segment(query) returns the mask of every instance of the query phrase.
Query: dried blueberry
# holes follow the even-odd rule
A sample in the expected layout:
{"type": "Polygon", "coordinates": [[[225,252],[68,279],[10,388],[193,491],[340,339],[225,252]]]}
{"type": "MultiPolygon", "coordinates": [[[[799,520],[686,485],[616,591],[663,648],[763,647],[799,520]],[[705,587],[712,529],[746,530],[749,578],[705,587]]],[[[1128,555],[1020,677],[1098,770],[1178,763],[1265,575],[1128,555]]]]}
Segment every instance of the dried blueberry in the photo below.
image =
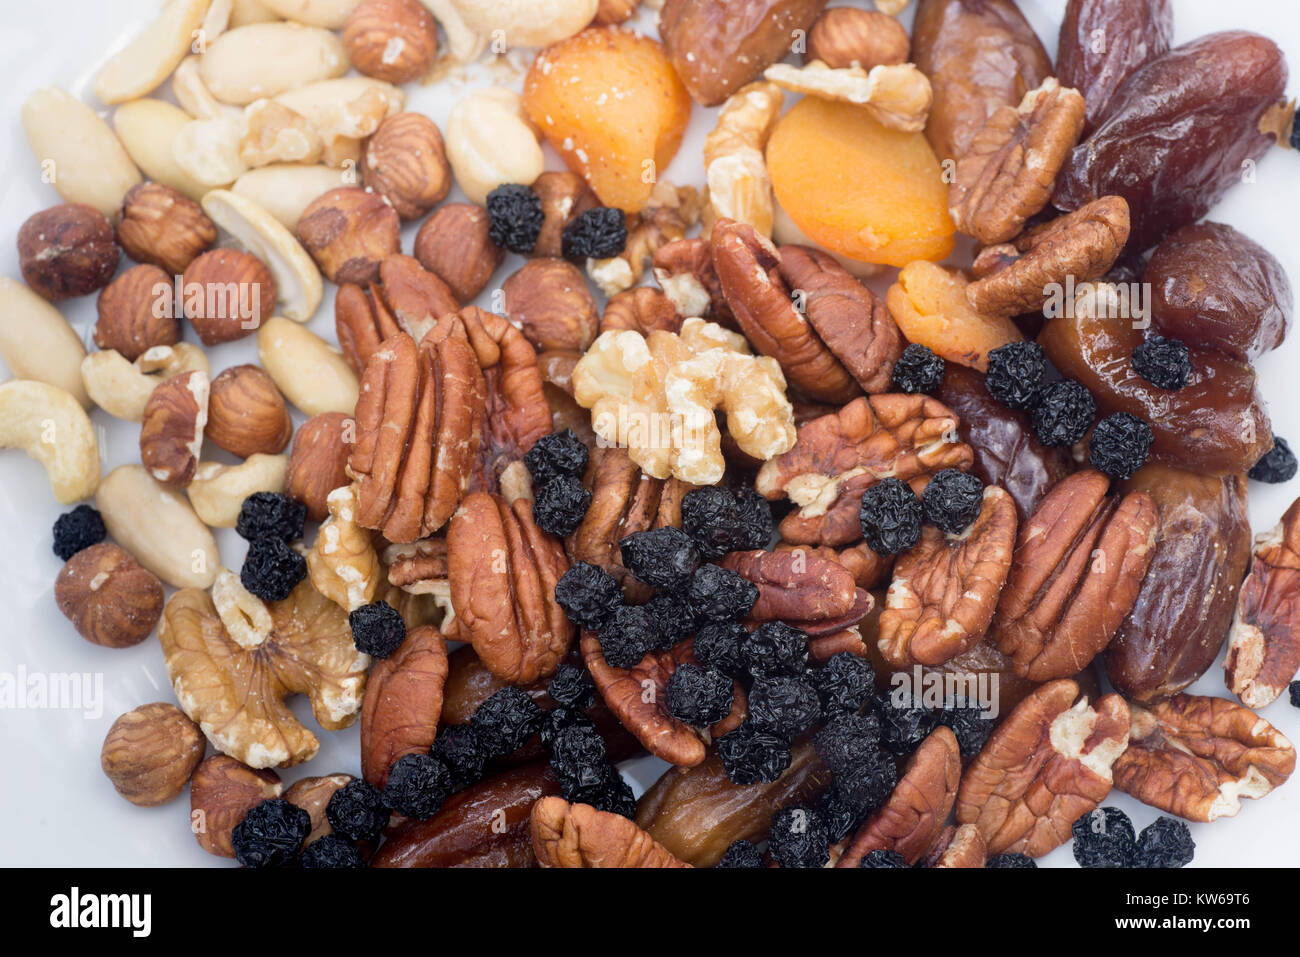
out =
{"type": "Polygon", "coordinates": [[[695,632],[694,653],[699,662],[733,677],[742,674],[747,668],[747,659],[744,648],[749,639],[749,632],[738,621],[725,622],[708,622],[701,624],[695,632]]]}
{"type": "Polygon", "coordinates": [[[773,860],[783,868],[820,868],[828,864],[830,842],[825,825],[817,811],[811,808],[795,807],[781,808],[774,816],[769,836],[768,850],[773,860]]]}
{"type": "Polygon", "coordinates": [[[1036,342],[1013,342],[992,350],[988,353],[988,367],[985,377],[985,389],[999,403],[1015,410],[1029,411],[1036,405],[1043,388],[1042,382],[1046,366],[1044,352],[1036,342]]]}
{"type": "Polygon", "coordinates": [[[249,592],[266,601],[280,601],[288,598],[295,588],[307,575],[307,566],[304,557],[281,539],[268,537],[259,539],[250,544],[240,572],[241,583],[249,592]]]}
{"type": "Polygon", "coordinates": [[[759,729],[747,720],[738,727],[717,740],[718,754],[729,780],[738,785],[776,781],[790,765],[791,759],[790,745],[786,740],[771,732],[759,729]]]}
{"type": "Polygon", "coordinates": [[[895,761],[887,754],[878,752],[867,759],[836,775],[832,787],[840,802],[860,817],[864,817],[884,804],[897,784],[897,771],[895,761]]]}
{"type": "Polygon", "coordinates": [[[743,487],[735,492],[735,497],[738,520],[732,538],[734,551],[747,551],[768,549],[775,531],[770,503],[751,488],[743,487]]]}
{"type": "Polygon", "coordinates": [[[267,537],[277,538],[289,543],[302,538],[306,516],[306,505],[280,493],[256,492],[243,501],[236,525],[238,535],[251,542],[267,537]]]}
{"type": "Polygon", "coordinates": [[[873,551],[883,555],[893,555],[910,550],[920,540],[923,515],[922,501],[908,484],[894,477],[890,477],[877,482],[862,493],[860,512],[860,525],[867,544],[873,551]]]}
{"type": "Polygon", "coordinates": [[[557,667],[548,687],[548,695],[560,705],[572,708],[584,708],[590,705],[594,699],[594,686],[590,675],[586,669],[563,663],[557,667]]]}
{"type": "Polygon", "coordinates": [[[1274,434],[1273,447],[1247,472],[1250,479],[1266,483],[1277,484],[1289,481],[1297,475],[1297,459],[1286,440],[1274,434]]]}
{"type": "Polygon", "coordinates": [[[788,740],[792,740],[821,720],[821,706],[816,690],[809,681],[801,677],[778,674],[755,678],[748,696],[749,719],[758,727],[775,732],[788,740]]]}
{"type": "Polygon", "coordinates": [[[706,564],[699,567],[692,575],[687,593],[692,608],[696,615],[707,620],[720,621],[740,619],[749,613],[758,597],[758,587],[734,571],[712,564],[706,564]]]}
{"type": "Polygon", "coordinates": [[[566,729],[579,726],[595,730],[595,725],[586,712],[576,708],[559,706],[544,712],[539,732],[539,737],[543,746],[548,749],[552,747],[557,736],[566,729]]]}
{"type": "Polygon", "coordinates": [[[379,790],[362,779],[353,779],[332,794],[326,808],[326,817],[332,829],[350,840],[359,841],[376,841],[390,822],[390,811],[384,804],[379,790]]]}
{"type": "Polygon", "coordinates": [[[581,477],[586,469],[589,457],[588,447],[580,441],[570,428],[548,434],[540,438],[524,456],[524,462],[531,476],[534,487],[539,487],[562,475],[581,477]]]}
{"type": "Polygon", "coordinates": [[[311,819],[309,813],[281,797],[262,801],[253,807],[232,830],[231,841],[235,856],[241,865],[251,868],[280,867],[292,860],[302,846],[311,829],[311,819]]]}
{"type": "Polygon", "coordinates": [[[831,788],[823,793],[818,802],[818,811],[826,827],[829,840],[833,843],[837,843],[850,835],[862,821],[862,816],[853,808],[849,806],[835,789],[831,788]]]}
{"type": "Polygon", "coordinates": [[[901,694],[896,702],[893,694],[880,694],[874,700],[874,707],[881,724],[881,744],[889,751],[899,756],[912,754],[938,723],[935,713],[916,704],[911,696],[901,694]]]}
{"type": "Polygon", "coordinates": [[[1172,391],[1185,388],[1192,374],[1193,368],[1188,348],[1183,342],[1153,334],[1133,350],[1132,357],[1133,368],[1142,378],[1161,389],[1172,391]]]}
{"type": "Polygon", "coordinates": [[[995,720],[984,716],[983,710],[977,707],[964,707],[944,710],[938,713],[938,723],[950,728],[957,739],[961,755],[966,758],[972,758],[980,753],[994,729],[995,720]]]}
{"type": "Polygon", "coordinates": [[[471,719],[471,723],[487,752],[494,756],[507,755],[519,749],[541,726],[542,712],[534,700],[524,691],[515,687],[508,687],[496,691],[479,705],[471,719]]]}
{"type": "Polygon", "coordinates": [[[1160,816],[1140,832],[1136,841],[1136,851],[1135,866],[1146,868],[1182,868],[1192,861],[1195,851],[1195,845],[1186,822],[1167,816],[1160,816]]]}
{"type": "Polygon", "coordinates": [[[598,631],[598,638],[603,657],[608,664],[616,668],[632,668],[659,645],[661,638],[650,615],[643,606],[631,606],[621,605],[598,631]]]}
{"type": "Polygon", "coordinates": [[[66,562],[79,552],[101,542],[106,538],[107,532],[99,511],[88,505],[82,504],[57,518],[53,527],[53,550],[57,557],[66,562]]]}
{"type": "Polygon", "coordinates": [[[1026,855],[1017,853],[1003,853],[989,857],[985,864],[985,868],[1000,869],[1037,869],[1036,861],[1026,855]]]}
{"type": "Polygon", "coordinates": [[[959,534],[971,525],[979,516],[983,500],[984,485],[976,475],[954,469],[944,469],[933,476],[926,486],[922,496],[922,502],[926,520],[942,530],[951,534],[959,534]]]}
{"type": "Polygon", "coordinates": [[[1134,866],[1136,853],[1136,839],[1131,821],[1123,811],[1114,807],[1100,807],[1079,817],[1072,825],[1074,858],[1082,868],[1126,868],[1134,866]]]}
{"type": "Polygon", "coordinates": [[[829,715],[839,712],[854,712],[861,708],[870,698],[874,690],[875,676],[874,670],[868,661],[849,652],[840,652],[830,658],[823,667],[810,673],[810,679],[821,697],[823,710],[829,715]]]}
{"type": "Polygon", "coordinates": [[[806,633],[783,622],[776,621],[762,624],[751,633],[742,647],[747,670],[755,677],[780,674],[801,675],[807,670],[808,638],[806,633]]]}
{"type": "Polygon", "coordinates": [[[300,857],[299,864],[303,869],[363,869],[366,865],[365,859],[359,850],[347,840],[339,835],[331,833],[323,836],[309,844],[300,857]]]}
{"type": "Polygon", "coordinates": [[[543,531],[560,538],[570,535],[581,526],[592,500],[592,493],[574,476],[562,475],[548,482],[536,490],[532,511],[534,521],[543,531]]]}
{"type": "Polygon", "coordinates": [[[605,779],[598,787],[581,789],[568,799],[574,802],[587,804],[601,811],[617,814],[632,820],[636,813],[636,801],[633,790],[615,766],[606,764],[605,769],[605,779]]]}
{"type": "Polygon", "coordinates": [[[400,647],[407,635],[406,623],[399,612],[383,600],[358,607],[349,614],[349,621],[355,647],[362,652],[376,658],[386,659],[400,647]]]}
{"type": "Polygon", "coordinates": [[[658,647],[662,650],[666,650],[679,642],[688,638],[696,631],[697,620],[689,602],[685,597],[672,592],[664,591],[652,596],[643,606],[653,621],[661,639],[658,647]]]}
{"type": "Polygon", "coordinates": [[[433,816],[452,792],[452,779],[448,768],[440,759],[421,753],[406,754],[397,760],[390,769],[386,785],[383,792],[383,799],[386,806],[402,815],[424,821],[433,816]]]}
{"type": "Polygon", "coordinates": [[[619,255],[624,251],[628,237],[625,214],[621,209],[608,207],[595,207],[582,213],[563,230],[561,243],[563,257],[571,259],[608,259],[619,255]]]}
{"type": "Polygon", "coordinates": [[[934,393],[942,384],[946,369],[945,360],[923,345],[913,343],[907,346],[895,364],[892,374],[892,384],[898,391],[911,394],[922,393],[934,393]]]}
{"type": "Polygon", "coordinates": [[[576,724],[557,732],[552,742],[550,764],[561,784],[562,790],[567,800],[580,799],[593,789],[599,789],[608,778],[605,741],[593,727],[576,724]]]}
{"type": "Polygon", "coordinates": [[[772,535],[773,527],[770,505],[750,488],[734,493],[722,487],[707,486],[685,493],[682,502],[682,528],[694,540],[701,556],[706,560],[715,560],[732,551],[767,548],[772,535]]]}
{"type": "Polygon", "coordinates": [[[577,562],[567,570],[556,585],[555,592],[556,600],[571,621],[580,627],[591,630],[597,629],[612,616],[616,608],[622,605],[623,595],[619,584],[608,572],[597,566],[584,562],[577,562]]]}
{"type": "Polygon", "coordinates": [[[491,755],[472,725],[456,725],[446,724],[439,729],[429,754],[445,763],[450,774],[453,790],[458,791],[477,783],[483,777],[484,769],[491,755]]]}
{"type": "Polygon", "coordinates": [[[1141,419],[1128,413],[1120,412],[1104,417],[1094,428],[1090,441],[1089,461],[1092,466],[1112,478],[1126,480],[1146,463],[1154,437],[1150,425],[1141,419]]]}
{"type": "Polygon", "coordinates": [[[734,686],[732,678],[714,669],[687,663],[676,668],[666,683],[665,696],[665,705],[670,715],[685,723],[698,727],[708,727],[720,721],[729,714],[733,706],[734,686]]]}
{"type": "Polygon", "coordinates": [[[906,861],[900,852],[894,850],[876,849],[867,853],[858,864],[859,868],[908,868],[906,861]]]}
{"type": "Polygon", "coordinates": [[[486,208],[489,218],[489,239],[497,246],[517,254],[527,254],[533,251],[545,219],[542,201],[530,187],[516,184],[506,184],[493,189],[486,198],[486,208]]]}
{"type": "Polygon", "coordinates": [[[633,533],[618,542],[623,563],[635,578],[651,587],[661,589],[676,589],[687,584],[700,563],[700,557],[691,537],[679,528],[670,526],[633,533]]]}
{"type": "Polygon", "coordinates": [[[765,866],[762,854],[754,844],[748,841],[738,840],[729,845],[715,867],[729,869],[759,869],[765,866]]]}
{"type": "Polygon", "coordinates": [[[1293,681],[1288,685],[1290,705],[1300,709],[1300,681],[1293,681]]]}
{"type": "Polygon", "coordinates": [[[879,753],[881,730],[879,720],[874,714],[859,715],[841,714],[830,719],[816,734],[813,739],[815,748],[822,760],[835,775],[850,776],[855,769],[874,760],[879,753]]]}
{"type": "Polygon", "coordinates": [[[1035,433],[1042,444],[1051,447],[1075,445],[1086,435],[1096,416],[1096,404],[1090,392],[1079,382],[1072,380],[1063,380],[1054,383],[1044,389],[1040,400],[1032,411],[1031,418],[1035,433]]]}

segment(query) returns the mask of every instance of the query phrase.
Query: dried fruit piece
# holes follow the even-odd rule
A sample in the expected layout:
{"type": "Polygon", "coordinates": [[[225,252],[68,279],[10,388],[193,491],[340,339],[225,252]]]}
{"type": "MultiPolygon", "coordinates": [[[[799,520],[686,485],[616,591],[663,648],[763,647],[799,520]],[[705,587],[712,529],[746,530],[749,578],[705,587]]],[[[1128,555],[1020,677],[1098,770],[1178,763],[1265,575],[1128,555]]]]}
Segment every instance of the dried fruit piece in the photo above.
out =
{"type": "Polygon", "coordinates": [[[948,361],[983,371],[987,368],[989,352],[1023,338],[1019,329],[1008,317],[978,313],[966,299],[970,281],[964,274],[923,261],[914,261],[905,266],[885,296],[889,312],[908,341],[926,346],[948,361]]]}

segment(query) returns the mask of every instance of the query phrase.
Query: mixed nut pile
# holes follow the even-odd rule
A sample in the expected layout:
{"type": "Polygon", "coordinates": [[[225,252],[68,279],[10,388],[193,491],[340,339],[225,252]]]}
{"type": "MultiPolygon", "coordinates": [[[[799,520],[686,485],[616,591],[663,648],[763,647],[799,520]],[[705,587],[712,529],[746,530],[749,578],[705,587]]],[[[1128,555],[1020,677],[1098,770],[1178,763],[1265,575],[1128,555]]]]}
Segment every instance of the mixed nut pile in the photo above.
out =
{"type": "Polygon", "coordinates": [[[103,770],[127,801],[152,807],[189,791],[200,846],[248,866],[1023,867],[1069,840],[1084,866],[1180,866],[1192,859],[1191,822],[1231,816],[1293,773],[1295,747],[1256,711],[1284,694],[1300,666],[1300,501],[1251,546],[1247,481],[1290,481],[1297,459],[1271,428],[1251,362],[1284,341],[1294,304],[1287,277],[1268,251],[1205,214],[1267,150],[1299,141],[1282,52],[1262,35],[1227,31],[1173,48],[1170,0],[1069,0],[1055,65],[1012,0],[919,0],[911,37],[896,18],[907,0],[825,9],[827,0],[664,0],[656,38],[624,28],[638,0],[168,0],[157,20],[102,68],[94,86],[112,121],[54,87],[32,94],[22,117],[35,156],[65,203],[32,215],[17,234],[24,283],[0,279],[0,353],[17,378],[0,385],[0,444],[39,459],[65,512],[54,525],[57,606],[88,642],[122,649],[157,634],[177,703],[148,703],[116,719],[102,750],[103,770]],[[444,127],[404,107],[403,83],[447,81],[485,55],[525,68],[521,94],[503,84],[465,93],[444,127]],[[312,760],[321,743],[285,703],[303,694],[325,732],[361,723],[357,766],[283,787],[276,770],[312,760]],[[696,106],[721,107],[703,148],[704,183],[678,187],[662,179],[696,106]],[[139,461],[101,477],[94,408],[139,428],[139,461]],[[673,766],[638,800],[617,764],[647,752],[673,766]],[[98,293],[92,353],[53,303],[98,293]],[[260,361],[212,373],[205,348],[252,336],[260,361]],[[1114,787],[1165,813],[1140,833],[1106,799],[1114,787]],[[1184,694],[1227,645],[1225,698],[1184,694]],[[249,543],[240,569],[224,567],[212,529],[232,528],[249,543]],[[311,330],[330,281],[338,349],[311,330]],[[960,232],[979,243],[969,270],[942,266],[960,232]],[[883,300],[862,279],[899,269],[883,300]],[[526,262],[493,288],[508,253],[526,262]],[[401,227],[421,221],[408,256],[401,227]],[[568,169],[546,170],[545,144],[568,169]]]}

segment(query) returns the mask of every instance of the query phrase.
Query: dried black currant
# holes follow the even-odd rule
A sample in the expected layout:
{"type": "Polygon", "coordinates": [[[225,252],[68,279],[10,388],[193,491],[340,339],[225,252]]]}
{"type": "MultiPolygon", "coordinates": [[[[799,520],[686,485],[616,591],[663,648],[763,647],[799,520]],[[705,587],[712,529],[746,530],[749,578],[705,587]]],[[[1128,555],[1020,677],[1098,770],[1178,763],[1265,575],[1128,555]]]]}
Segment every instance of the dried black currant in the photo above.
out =
{"type": "Polygon", "coordinates": [[[1288,687],[1290,704],[1294,707],[1300,708],[1300,681],[1292,681],[1288,687]]]}
{"type": "Polygon", "coordinates": [[[938,723],[950,727],[957,739],[961,755],[966,758],[972,758],[980,753],[994,729],[995,720],[984,716],[983,710],[977,707],[965,707],[942,710],[938,714],[938,723]]]}
{"type": "Polygon", "coordinates": [[[859,868],[907,868],[908,866],[902,854],[894,850],[879,849],[868,852],[859,863],[859,868]]]}
{"type": "Polygon", "coordinates": [[[524,456],[524,463],[530,474],[534,487],[539,487],[562,475],[581,477],[586,469],[589,457],[588,447],[580,441],[571,429],[566,429],[542,436],[524,456]]]}
{"type": "Polygon", "coordinates": [[[631,606],[621,605],[598,631],[598,639],[604,659],[611,667],[628,669],[634,666],[659,645],[661,638],[650,615],[643,606],[631,606]]]}
{"type": "Polygon", "coordinates": [[[1274,434],[1274,443],[1272,449],[1263,456],[1248,472],[1249,479],[1271,484],[1285,483],[1297,475],[1297,459],[1286,440],[1274,434]]]}
{"type": "Polygon", "coordinates": [[[835,789],[831,788],[824,792],[819,799],[817,809],[826,827],[829,840],[833,843],[843,840],[855,831],[863,818],[855,809],[849,806],[835,789]]]}
{"type": "Polygon", "coordinates": [[[926,521],[951,534],[959,534],[971,525],[979,516],[983,500],[984,484],[976,475],[955,469],[944,469],[933,476],[926,486],[922,496],[922,501],[926,521]]]}
{"type": "Polygon", "coordinates": [[[591,790],[600,788],[607,779],[607,754],[604,740],[594,727],[575,724],[558,732],[551,743],[551,753],[550,764],[561,784],[562,790],[567,800],[573,800],[591,790]]]}
{"type": "Polygon", "coordinates": [[[506,184],[493,189],[486,198],[486,208],[489,218],[489,238],[497,246],[517,254],[527,254],[533,251],[545,219],[542,201],[530,187],[517,184],[506,184]]]}
{"type": "Polygon", "coordinates": [[[623,593],[616,579],[602,568],[585,562],[577,562],[566,571],[557,584],[555,590],[556,600],[571,621],[580,627],[590,630],[599,629],[623,603],[623,593]]]}
{"type": "Polygon", "coordinates": [[[1188,347],[1181,341],[1167,338],[1153,333],[1140,345],[1132,351],[1132,362],[1134,369],[1142,378],[1161,389],[1173,391],[1185,388],[1192,374],[1193,368],[1188,347]]]}
{"type": "Polygon", "coordinates": [[[809,681],[801,677],[779,674],[755,678],[748,696],[748,718],[758,727],[775,732],[788,740],[792,740],[821,720],[821,706],[816,690],[809,681]]]}
{"type": "Polygon", "coordinates": [[[985,389],[999,403],[1015,410],[1028,411],[1034,407],[1042,391],[1046,362],[1042,348],[1035,342],[1013,342],[991,350],[988,355],[988,367],[985,377],[985,389]]]}
{"type": "Polygon", "coordinates": [[[821,868],[829,862],[829,839],[825,825],[817,811],[811,808],[797,807],[781,808],[774,816],[769,836],[768,851],[775,862],[784,868],[821,868]]]}
{"type": "Polygon", "coordinates": [[[552,748],[555,740],[559,734],[568,728],[580,726],[594,730],[596,725],[584,711],[575,708],[564,706],[558,706],[545,712],[539,731],[539,737],[543,746],[548,749],[552,748]]]}
{"type": "Polygon", "coordinates": [[[1167,816],[1160,816],[1137,835],[1135,866],[1145,868],[1181,868],[1190,863],[1194,857],[1195,845],[1186,822],[1167,816]]]}
{"type": "Polygon", "coordinates": [[[1086,868],[1128,868],[1134,866],[1136,854],[1136,840],[1132,823],[1126,814],[1118,808],[1108,806],[1096,809],[1081,816],[1072,825],[1074,857],[1080,866],[1086,868]]]}
{"type": "Polygon", "coordinates": [[[615,766],[606,764],[605,769],[605,779],[600,786],[594,789],[580,789],[571,800],[576,803],[585,803],[601,811],[618,814],[629,819],[634,819],[636,812],[636,800],[633,790],[615,766]]]}
{"type": "Polygon", "coordinates": [[[249,810],[245,816],[232,830],[231,841],[235,856],[241,865],[251,868],[280,867],[291,861],[298,852],[311,829],[311,819],[309,813],[281,797],[262,801],[249,810]]]}
{"type": "Polygon", "coordinates": [[[781,674],[802,675],[807,668],[808,638],[806,633],[783,622],[775,621],[762,624],[751,633],[742,647],[747,669],[754,677],[781,674]]]}
{"type": "Polygon", "coordinates": [[[887,800],[897,784],[897,770],[895,762],[888,754],[878,752],[836,776],[831,787],[840,802],[858,816],[863,817],[880,807],[887,800]]]}
{"type": "Polygon", "coordinates": [[[383,795],[384,805],[405,816],[424,821],[433,816],[452,792],[453,787],[450,771],[441,760],[428,754],[415,753],[405,755],[397,760],[390,769],[383,795]]]}
{"type": "Polygon", "coordinates": [[[1042,444],[1051,447],[1075,445],[1086,435],[1096,416],[1096,405],[1093,397],[1086,387],[1074,380],[1063,380],[1054,383],[1043,390],[1040,401],[1032,410],[1031,419],[1035,433],[1042,444]]]}
{"type": "Polygon", "coordinates": [[[472,725],[454,725],[446,724],[439,728],[430,754],[444,763],[449,771],[453,790],[458,791],[477,783],[483,776],[485,766],[492,756],[472,725]]]}
{"type": "Polygon", "coordinates": [[[582,524],[592,500],[592,493],[575,476],[561,475],[536,489],[532,512],[534,520],[541,530],[562,539],[573,533],[582,524]]]}
{"type": "Polygon", "coordinates": [[[585,708],[594,701],[594,687],[590,674],[583,668],[563,663],[557,667],[548,687],[548,695],[560,705],[572,708],[585,708]]]}
{"type": "Polygon", "coordinates": [[[715,867],[727,869],[757,869],[765,867],[763,855],[754,844],[748,841],[738,840],[729,845],[715,867]]]}
{"type": "Polygon", "coordinates": [[[649,586],[659,589],[677,589],[687,584],[700,564],[700,557],[691,537],[679,528],[669,526],[661,528],[633,533],[619,541],[622,562],[635,578],[649,586]]]}
{"type": "Polygon", "coordinates": [[[91,506],[83,504],[57,517],[53,527],[53,550],[57,557],[66,562],[79,552],[101,542],[106,538],[107,532],[99,511],[91,506]]]}
{"type": "Polygon", "coordinates": [[[895,364],[892,374],[892,385],[900,392],[913,394],[920,393],[932,393],[942,385],[946,369],[945,360],[923,345],[914,343],[907,346],[895,364]]]}
{"type": "Polygon", "coordinates": [[[1150,424],[1128,413],[1118,412],[1103,418],[1093,430],[1090,441],[1089,461],[1092,466],[1107,475],[1120,480],[1127,480],[1146,463],[1154,437],[1150,424]]]}
{"type": "Polygon", "coordinates": [[[323,836],[312,842],[302,853],[298,864],[305,869],[364,869],[367,863],[360,851],[347,840],[337,834],[332,833],[323,836]]]}
{"type": "Polygon", "coordinates": [[[856,712],[872,697],[876,674],[867,660],[848,652],[840,652],[830,658],[823,667],[810,672],[810,679],[817,690],[822,702],[823,709],[827,715],[843,712],[856,712]]]}
{"type": "Polygon", "coordinates": [[[892,694],[880,694],[874,700],[874,707],[881,724],[881,744],[888,750],[897,755],[907,755],[915,751],[937,724],[937,715],[928,709],[917,705],[910,696],[900,696],[900,701],[895,701],[892,694]]]}
{"type": "Polygon", "coordinates": [[[349,840],[360,841],[376,841],[388,825],[391,812],[383,802],[382,795],[378,789],[362,779],[357,778],[350,781],[332,794],[326,808],[326,817],[332,829],[349,840]]]}
{"type": "Polygon", "coordinates": [[[758,586],[731,570],[712,564],[700,565],[692,576],[686,594],[696,615],[706,620],[721,621],[740,619],[749,613],[758,597],[758,586]]]}
{"type": "Polygon", "coordinates": [[[281,539],[268,537],[255,540],[250,545],[240,572],[241,583],[250,592],[265,601],[280,601],[288,598],[295,588],[307,575],[307,565],[304,557],[281,539]]]}
{"type": "Polygon", "coordinates": [[[749,632],[738,621],[724,622],[705,622],[696,629],[694,641],[694,653],[699,662],[734,677],[746,671],[748,666],[744,648],[749,639],[749,632]]]}
{"type": "Polygon", "coordinates": [[[349,615],[349,621],[355,646],[358,650],[375,658],[386,659],[400,647],[407,635],[406,623],[401,614],[383,600],[357,607],[349,615]]]}
{"type": "Polygon", "coordinates": [[[791,759],[790,745],[786,740],[771,732],[759,729],[747,721],[717,740],[718,754],[729,780],[738,785],[776,781],[790,765],[791,759]]]}
{"type": "Polygon", "coordinates": [[[707,486],[685,493],[682,503],[682,528],[693,539],[702,558],[708,561],[716,560],[731,551],[763,549],[767,547],[772,536],[773,526],[770,504],[750,488],[734,493],[722,487],[707,486]]]}
{"type": "Polygon", "coordinates": [[[841,714],[830,719],[813,737],[814,746],[822,760],[834,774],[843,776],[851,774],[855,768],[871,762],[879,754],[881,730],[879,720],[874,714],[859,715],[841,714]]]}
{"type": "Polygon", "coordinates": [[[688,599],[681,595],[666,590],[653,595],[643,606],[653,621],[661,639],[658,646],[660,650],[665,650],[696,633],[697,619],[688,599]]]}
{"type": "Polygon", "coordinates": [[[625,214],[621,209],[609,207],[595,207],[581,214],[563,230],[561,244],[563,257],[571,259],[608,259],[619,255],[624,251],[628,237],[625,214]]]}
{"type": "Polygon", "coordinates": [[[524,691],[515,687],[507,687],[496,691],[479,705],[471,719],[471,723],[486,750],[493,756],[508,755],[519,749],[541,727],[542,711],[533,699],[524,691]]]}
{"type": "Polygon", "coordinates": [[[732,678],[715,669],[687,663],[677,667],[667,681],[665,691],[665,705],[669,713],[679,720],[696,727],[708,727],[720,721],[728,715],[732,709],[734,694],[734,684],[732,678]]]}
{"type": "Polygon", "coordinates": [[[878,554],[893,555],[910,550],[920,540],[923,515],[922,501],[908,484],[894,477],[890,477],[877,482],[862,493],[860,512],[861,529],[868,546],[878,554]]]}
{"type": "Polygon", "coordinates": [[[1017,853],[1002,853],[988,858],[985,864],[985,869],[1036,869],[1037,865],[1033,858],[1017,853]]]}
{"type": "Polygon", "coordinates": [[[249,496],[243,501],[235,529],[239,535],[250,542],[267,537],[277,538],[288,543],[302,538],[306,516],[306,505],[280,493],[258,492],[249,496]]]}
{"type": "Polygon", "coordinates": [[[741,551],[764,550],[770,546],[774,531],[774,525],[770,503],[750,487],[742,487],[735,492],[738,521],[733,537],[734,550],[741,551]]]}

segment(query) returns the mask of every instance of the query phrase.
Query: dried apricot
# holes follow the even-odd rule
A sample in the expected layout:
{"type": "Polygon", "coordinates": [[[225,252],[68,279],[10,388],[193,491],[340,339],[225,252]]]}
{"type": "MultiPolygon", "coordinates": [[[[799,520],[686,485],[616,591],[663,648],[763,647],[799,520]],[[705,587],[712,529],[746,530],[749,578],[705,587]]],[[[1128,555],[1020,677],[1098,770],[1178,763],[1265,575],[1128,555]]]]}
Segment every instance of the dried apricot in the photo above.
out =
{"type": "Polygon", "coordinates": [[[955,227],[947,208],[947,185],[942,181],[940,165],[923,134],[894,131],[877,123],[863,107],[806,96],[779,121],[768,144],[767,161],[777,200],[798,226],[814,243],[855,260],[901,267],[915,260],[940,260],[952,252],[955,227]]]}
{"type": "Polygon", "coordinates": [[[887,293],[886,302],[892,316],[908,341],[926,346],[949,361],[986,371],[988,354],[992,349],[1023,338],[1014,322],[1006,317],[982,315],[970,306],[966,296],[967,278],[959,271],[945,269],[930,262],[916,260],[905,267],[887,293]]]}

